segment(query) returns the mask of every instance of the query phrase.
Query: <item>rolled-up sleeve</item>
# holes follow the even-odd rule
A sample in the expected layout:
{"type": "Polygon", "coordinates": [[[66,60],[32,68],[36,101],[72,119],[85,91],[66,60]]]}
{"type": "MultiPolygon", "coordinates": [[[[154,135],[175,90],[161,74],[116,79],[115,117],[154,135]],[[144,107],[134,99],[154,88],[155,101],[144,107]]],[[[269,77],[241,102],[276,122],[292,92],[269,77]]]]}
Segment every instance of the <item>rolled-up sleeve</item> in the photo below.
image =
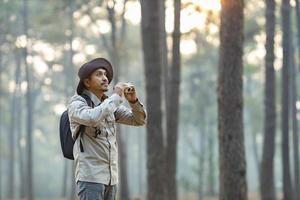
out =
{"type": "Polygon", "coordinates": [[[69,105],[68,110],[70,121],[73,121],[86,126],[90,126],[94,127],[98,126],[101,121],[109,114],[115,112],[122,103],[122,99],[119,95],[115,94],[113,94],[113,95],[103,101],[100,105],[93,108],[92,108],[88,106],[86,101],[82,98],[79,100],[72,101],[69,105]]]}
{"type": "Polygon", "coordinates": [[[145,124],[146,122],[146,115],[147,117],[146,111],[143,105],[143,104],[140,103],[140,101],[138,101],[134,103],[130,103],[130,105],[131,109],[128,108],[122,105],[116,109],[115,113],[114,111],[116,122],[119,123],[136,126],[140,126],[145,124]]]}

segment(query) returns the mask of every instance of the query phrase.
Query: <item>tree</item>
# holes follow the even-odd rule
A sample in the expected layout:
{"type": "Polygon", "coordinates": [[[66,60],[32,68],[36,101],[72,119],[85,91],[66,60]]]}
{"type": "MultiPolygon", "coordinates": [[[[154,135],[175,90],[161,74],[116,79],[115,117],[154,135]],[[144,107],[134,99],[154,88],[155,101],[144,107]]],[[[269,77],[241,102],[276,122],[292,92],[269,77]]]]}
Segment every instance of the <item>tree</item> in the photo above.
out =
{"type": "MultiPolygon", "coordinates": [[[[112,63],[114,67],[114,82],[117,83],[122,75],[121,70],[121,52],[125,50],[124,45],[126,37],[126,22],[124,18],[126,4],[127,0],[124,0],[123,5],[123,11],[121,15],[121,21],[120,36],[118,39],[118,30],[117,23],[116,19],[117,19],[115,8],[116,1],[112,1],[107,4],[106,8],[108,12],[108,19],[110,23],[111,27],[111,47],[109,53],[112,63]]],[[[120,125],[117,125],[117,130],[118,134],[117,137],[119,152],[119,160],[120,166],[119,164],[120,174],[120,197],[125,200],[129,200],[129,194],[127,168],[127,159],[126,144],[125,139],[123,133],[122,135],[123,130],[120,125]]]]}
{"type": "Polygon", "coordinates": [[[243,14],[244,4],[243,0],[224,0],[222,3],[220,37],[220,52],[218,78],[218,113],[219,145],[220,191],[220,200],[236,199],[247,200],[246,168],[243,128],[243,82],[242,78],[243,72],[243,63],[242,59],[243,53],[243,24],[244,16],[243,14]]]}
{"type": "MultiPolygon", "coordinates": [[[[73,62],[74,52],[73,46],[74,32],[74,28],[73,15],[75,8],[75,3],[72,1],[68,0],[66,3],[65,7],[66,11],[66,17],[68,25],[68,32],[66,40],[68,41],[69,47],[69,48],[66,53],[67,60],[67,64],[64,68],[65,87],[64,89],[66,102],[69,99],[73,92],[72,86],[76,85],[75,84],[75,75],[76,75],[74,66],[73,62]]],[[[64,159],[64,165],[63,179],[62,196],[70,198],[70,200],[74,200],[75,198],[76,191],[75,170],[74,162],[70,162],[68,159],[64,159]],[[70,185],[70,196],[68,197],[67,193],[68,189],[68,185],[70,185]],[[68,175],[70,175],[70,179],[69,177],[68,175]]]]}
{"type": "MultiPolygon", "coordinates": [[[[2,129],[3,124],[1,123],[3,118],[3,112],[2,103],[2,99],[1,97],[0,106],[0,138],[1,138],[3,138],[2,137],[3,127],[2,129]]],[[[0,49],[0,97],[2,94],[2,67],[3,69],[2,62],[2,52],[0,49]]],[[[2,194],[1,196],[2,192],[2,155],[0,152],[0,200],[2,200],[2,194]]],[[[2,145],[2,139],[1,139],[0,145],[1,147],[2,145]]],[[[2,40],[2,37],[1,38],[2,40]]]]}
{"type": "Polygon", "coordinates": [[[291,12],[290,5],[290,0],[282,0],[281,10],[282,20],[282,44],[283,52],[282,75],[282,91],[281,95],[282,111],[281,115],[282,147],[282,159],[283,181],[283,194],[285,200],[289,200],[293,199],[293,191],[291,181],[290,169],[289,146],[289,107],[290,99],[289,94],[290,96],[289,87],[289,73],[291,53],[291,29],[290,10],[291,12]]]}
{"type": "Polygon", "coordinates": [[[262,200],[274,200],[276,197],[275,193],[274,180],[274,172],[273,168],[274,164],[275,142],[276,121],[275,100],[275,82],[274,59],[274,46],[275,24],[275,7],[276,5],[275,0],[266,0],[266,11],[265,16],[266,22],[265,26],[266,32],[266,42],[265,47],[266,51],[265,64],[265,99],[264,103],[265,107],[264,130],[264,135],[263,152],[261,164],[260,185],[261,196],[262,200]]]}
{"type": "Polygon", "coordinates": [[[16,140],[16,128],[15,128],[17,124],[15,118],[16,120],[17,112],[17,106],[18,94],[20,94],[21,71],[21,62],[20,57],[18,54],[18,49],[16,49],[15,52],[16,69],[15,72],[15,87],[12,95],[11,108],[11,112],[10,128],[9,133],[10,131],[9,138],[10,143],[9,146],[10,157],[9,160],[9,172],[8,181],[9,185],[8,190],[9,188],[8,194],[9,198],[14,198],[15,190],[15,178],[16,180],[14,168],[15,170],[15,158],[16,150],[15,152],[16,146],[15,144],[16,140]]]}
{"type": "Polygon", "coordinates": [[[181,4],[181,0],[174,0],[174,23],[172,55],[172,65],[169,72],[170,76],[167,76],[168,80],[167,90],[168,95],[167,102],[167,137],[166,160],[166,164],[167,168],[166,172],[167,182],[167,198],[170,200],[177,200],[177,185],[176,181],[177,161],[177,149],[178,127],[179,119],[178,121],[179,111],[179,99],[180,73],[180,65],[181,60],[180,51],[180,39],[181,35],[180,30],[180,18],[181,4]]]}
{"type": "MultiPolygon", "coordinates": [[[[293,116],[294,114],[293,121],[293,129],[294,135],[295,137],[293,138],[294,144],[294,152],[295,168],[294,166],[295,174],[295,194],[296,199],[299,199],[300,197],[299,187],[300,187],[299,163],[300,162],[295,160],[299,160],[299,153],[298,140],[297,121],[295,121],[295,111],[294,109],[293,111],[293,116]]],[[[297,42],[298,46],[297,50],[298,60],[298,67],[300,70],[300,64],[299,60],[300,56],[300,5],[299,0],[295,0],[296,4],[295,8],[296,10],[296,14],[297,34],[297,42]]],[[[292,90],[293,94],[294,104],[297,97],[297,90],[296,86],[297,86],[295,79],[292,84],[293,84],[294,89],[292,90]]],[[[294,66],[292,66],[293,68],[293,76],[297,76],[295,74],[297,70],[295,69],[298,69],[294,66]]],[[[295,110],[295,108],[295,103],[293,106],[295,110]]]]}
{"type": "MultiPolygon", "coordinates": [[[[296,14],[297,34],[298,38],[297,36],[298,52],[298,60],[300,57],[300,5],[299,0],[295,0],[296,4],[295,8],[296,10],[296,14]]],[[[299,69],[300,69],[300,62],[298,65],[299,69]]]]}
{"type": "Polygon", "coordinates": [[[295,64],[295,58],[294,47],[295,46],[291,45],[291,56],[290,75],[291,79],[290,80],[291,103],[291,116],[292,124],[293,140],[293,144],[294,172],[294,185],[295,189],[294,191],[295,199],[299,199],[299,190],[298,190],[300,185],[299,182],[299,154],[299,141],[298,130],[297,109],[296,105],[297,101],[297,88],[298,90],[297,83],[297,76],[295,64]]]}
{"type": "Polygon", "coordinates": [[[161,72],[162,67],[161,44],[161,24],[160,26],[161,15],[160,8],[161,4],[159,0],[141,0],[142,16],[142,38],[144,57],[146,84],[146,99],[148,112],[147,131],[147,180],[148,184],[147,197],[148,200],[160,200],[164,199],[164,171],[161,166],[164,166],[163,145],[162,124],[161,95],[161,72]]]}
{"type": "MultiPolygon", "coordinates": [[[[33,168],[32,162],[33,164],[32,153],[32,141],[33,119],[33,109],[31,81],[31,72],[27,59],[28,52],[27,51],[27,46],[23,46],[23,57],[24,61],[26,78],[27,86],[26,98],[27,114],[26,121],[27,119],[27,135],[26,139],[27,143],[26,142],[27,148],[27,167],[26,165],[27,173],[27,197],[29,200],[33,200],[34,199],[33,190],[33,175],[32,170],[33,172],[32,166],[33,168]]],[[[27,0],[23,0],[23,4],[22,15],[24,21],[23,22],[23,32],[26,37],[26,40],[28,40],[28,2],[27,0]]]]}

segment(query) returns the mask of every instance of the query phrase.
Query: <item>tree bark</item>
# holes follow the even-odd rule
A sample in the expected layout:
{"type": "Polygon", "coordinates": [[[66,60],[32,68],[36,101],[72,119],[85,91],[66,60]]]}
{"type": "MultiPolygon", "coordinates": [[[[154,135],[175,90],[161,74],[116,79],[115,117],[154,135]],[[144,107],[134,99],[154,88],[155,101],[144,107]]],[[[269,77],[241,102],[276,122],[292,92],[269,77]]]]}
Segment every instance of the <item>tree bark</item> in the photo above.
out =
{"type": "Polygon", "coordinates": [[[266,51],[265,64],[265,94],[264,107],[265,111],[264,122],[264,138],[262,158],[261,164],[260,183],[260,188],[261,196],[262,200],[275,200],[276,198],[274,182],[274,163],[275,143],[276,119],[275,96],[275,82],[274,59],[274,46],[275,24],[275,9],[276,5],[275,0],[266,0],[266,10],[265,14],[266,22],[265,26],[266,32],[266,42],[265,47],[266,51]]]}
{"type": "MultiPolygon", "coordinates": [[[[299,0],[295,0],[296,4],[295,8],[296,10],[296,14],[297,18],[296,16],[297,28],[297,34],[298,38],[297,36],[298,52],[297,51],[298,59],[299,62],[300,58],[300,5],[299,0]]],[[[298,70],[300,70],[300,62],[298,63],[299,67],[298,65],[298,70]]]]}
{"type": "Polygon", "coordinates": [[[201,129],[199,132],[199,139],[198,143],[200,148],[199,159],[199,174],[198,178],[199,182],[198,191],[198,199],[201,200],[202,200],[205,194],[204,193],[204,178],[205,170],[204,172],[205,167],[205,163],[207,152],[206,154],[207,132],[207,117],[206,112],[204,108],[201,108],[199,113],[203,116],[202,121],[204,122],[201,127],[201,129]]]}
{"type": "MultiPolygon", "coordinates": [[[[66,101],[68,100],[73,93],[73,87],[75,84],[75,70],[73,62],[74,50],[73,50],[74,28],[73,18],[74,8],[74,3],[70,0],[69,1],[67,8],[68,29],[70,34],[67,36],[67,40],[69,44],[69,49],[67,53],[67,64],[64,68],[65,86],[65,97],[66,101]]],[[[76,191],[75,190],[76,186],[75,177],[74,164],[68,160],[64,158],[64,165],[63,180],[62,195],[63,197],[67,197],[72,200],[74,200],[76,195],[76,191]],[[68,197],[68,187],[69,187],[70,195],[68,197]]]]}
{"type": "Polygon", "coordinates": [[[290,0],[282,0],[281,10],[282,18],[282,44],[283,52],[282,75],[282,111],[281,115],[282,131],[282,159],[283,181],[283,194],[285,200],[289,200],[293,199],[293,191],[291,181],[290,169],[289,146],[289,104],[290,100],[289,83],[289,70],[290,66],[291,34],[290,5],[290,0]]]}
{"type": "MultiPolygon", "coordinates": [[[[2,104],[3,106],[2,98],[0,98],[0,137],[1,141],[0,142],[0,146],[3,146],[2,137],[3,129],[2,125],[3,127],[3,111],[2,104]]],[[[3,89],[2,86],[2,68],[3,70],[2,61],[2,52],[0,49],[0,96],[2,96],[3,89]]],[[[3,195],[2,188],[2,155],[0,152],[0,200],[2,200],[2,193],[3,195]]]]}
{"type": "MultiPolygon", "coordinates": [[[[294,139],[294,148],[297,146],[297,149],[293,149],[295,150],[293,151],[298,153],[293,156],[297,157],[293,159],[297,160],[296,159],[298,160],[298,167],[295,166],[295,169],[293,170],[297,170],[295,173],[295,194],[296,199],[299,199],[300,197],[300,190],[299,192],[300,187],[299,162],[299,145],[298,147],[299,142],[299,138],[297,135],[297,139],[295,136],[294,139]]],[[[298,68],[300,71],[300,7],[299,0],[295,0],[296,4],[295,8],[296,10],[296,14],[297,32],[297,36],[298,49],[297,53],[298,59],[298,68]]],[[[294,65],[294,71],[293,69],[294,76],[296,76],[295,74],[297,71],[297,69],[294,65]]],[[[297,87],[297,83],[295,80],[295,86],[294,91],[298,91],[297,87]]],[[[298,136],[297,129],[299,129],[295,127],[294,134],[295,132],[298,136]]],[[[297,100],[297,93],[295,92],[295,97],[297,100]]],[[[294,123],[295,125],[297,124],[295,123],[294,123]]],[[[294,164],[296,165],[296,163],[294,164]]],[[[296,116],[297,118],[297,115],[296,116]]]]}
{"type": "Polygon", "coordinates": [[[148,169],[147,178],[147,200],[163,200],[165,187],[164,180],[164,170],[162,170],[164,165],[163,144],[161,99],[162,99],[161,92],[161,75],[162,67],[161,44],[161,24],[160,26],[161,15],[160,8],[161,4],[159,0],[141,0],[142,16],[142,40],[144,56],[146,84],[146,99],[148,111],[147,132],[147,171],[148,169]]]}
{"type": "Polygon", "coordinates": [[[20,58],[17,54],[18,49],[17,51],[16,49],[15,56],[16,65],[15,76],[15,86],[14,91],[12,95],[11,106],[10,114],[11,114],[10,122],[9,141],[9,155],[10,153],[9,160],[9,165],[8,188],[8,198],[14,199],[15,197],[15,173],[14,168],[15,170],[15,165],[16,143],[15,145],[16,139],[16,128],[15,126],[17,125],[16,121],[17,109],[16,111],[17,105],[17,96],[20,91],[19,87],[20,87],[21,66],[21,62],[20,58]]]}
{"type": "Polygon", "coordinates": [[[213,132],[211,128],[212,123],[208,122],[208,132],[207,130],[208,136],[207,134],[208,140],[208,168],[209,170],[207,179],[208,181],[208,193],[211,197],[212,196],[215,194],[214,188],[216,184],[215,181],[214,171],[215,173],[214,152],[215,143],[214,140],[214,134],[212,134],[213,132]]]}
{"type": "Polygon", "coordinates": [[[180,28],[180,20],[181,0],[174,0],[174,29],[173,36],[172,59],[172,65],[170,71],[168,86],[168,92],[169,90],[167,101],[167,137],[166,160],[166,164],[167,168],[166,173],[167,181],[166,185],[167,193],[167,199],[172,200],[177,200],[177,184],[176,180],[177,162],[177,143],[178,137],[179,99],[180,77],[181,72],[180,69],[181,56],[180,55],[180,35],[181,37],[180,28]]]}
{"type": "MultiPolygon", "coordinates": [[[[161,88],[162,94],[162,105],[163,105],[162,109],[163,115],[162,119],[163,123],[163,139],[165,151],[166,151],[167,143],[167,122],[168,114],[167,107],[169,95],[168,96],[169,78],[169,71],[168,54],[167,39],[168,35],[167,35],[165,23],[166,19],[166,2],[165,0],[161,0],[160,3],[161,3],[160,7],[161,17],[160,26],[161,24],[161,40],[162,60],[162,75],[161,73],[162,79],[162,84],[161,88]]],[[[166,184],[167,182],[167,176],[165,182],[166,184]]],[[[167,172],[167,166],[165,166],[166,170],[167,172]]],[[[165,194],[166,196],[167,194],[167,190],[165,194]]]]}
{"type": "Polygon", "coordinates": [[[298,129],[297,110],[296,106],[297,100],[297,89],[298,91],[297,84],[297,77],[295,64],[295,54],[294,47],[295,46],[291,45],[291,60],[290,71],[291,83],[290,87],[291,97],[291,112],[293,138],[293,142],[294,168],[294,194],[295,199],[299,199],[300,198],[299,191],[299,163],[299,142],[298,129]]]}
{"type": "Polygon", "coordinates": [[[220,189],[220,200],[230,200],[234,199],[245,200],[247,199],[246,166],[244,143],[243,118],[243,82],[242,78],[243,72],[243,63],[242,59],[243,53],[243,27],[244,13],[243,15],[244,4],[243,0],[222,0],[220,39],[220,52],[218,78],[218,113],[219,147],[220,189]]]}
{"type": "Polygon", "coordinates": [[[17,137],[18,145],[17,143],[18,149],[18,154],[19,166],[20,180],[19,184],[20,190],[20,198],[23,199],[26,197],[26,172],[25,167],[26,159],[23,159],[26,157],[25,150],[20,141],[22,140],[24,136],[23,133],[23,123],[22,119],[24,119],[22,107],[22,100],[23,96],[19,96],[18,98],[17,105],[18,114],[16,119],[17,123],[17,137]]]}
{"type": "MultiPolygon", "coordinates": [[[[27,113],[26,121],[27,119],[27,133],[26,137],[27,155],[27,164],[26,168],[27,178],[27,196],[28,200],[32,200],[34,199],[33,184],[33,167],[32,162],[33,164],[32,147],[33,146],[32,141],[33,119],[33,106],[32,102],[33,100],[32,96],[31,75],[31,71],[27,61],[27,57],[28,53],[27,51],[27,47],[26,45],[23,49],[23,56],[25,68],[25,72],[27,85],[26,99],[27,113]]],[[[23,7],[22,14],[24,22],[23,23],[23,32],[27,39],[28,39],[28,2],[27,0],[23,0],[23,7]]]]}
{"type": "MultiPolygon", "coordinates": [[[[120,34],[122,31],[124,35],[120,35],[120,39],[117,38],[117,32],[118,30],[116,20],[115,6],[115,2],[114,0],[112,6],[108,5],[107,4],[108,17],[111,27],[111,40],[112,50],[110,54],[111,60],[114,67],[114,82],[118,84],[120,77],[121,73],[120,62],[121,64],[120,50],[118,44],[123,44],[125,39],[126,23],[124,20],[124,14],[125,10],[124,11],[122,15],[122,26],[120,30],[120,34]]],[[[128,175],[127,177],[127,159],[126,144],[123,137],[124,137],[122,133],[122,129],[119,124],[118,126],[117,124],[117,134],[118,132],[117,138],[119,151],[119,155],[118,160],[119,158],[120,180],[120,195],[121,199],[128,200],[129,200],[128,175]]],[[[124,9],[127,1],[125,0],[124,3],[124,9]]]]}

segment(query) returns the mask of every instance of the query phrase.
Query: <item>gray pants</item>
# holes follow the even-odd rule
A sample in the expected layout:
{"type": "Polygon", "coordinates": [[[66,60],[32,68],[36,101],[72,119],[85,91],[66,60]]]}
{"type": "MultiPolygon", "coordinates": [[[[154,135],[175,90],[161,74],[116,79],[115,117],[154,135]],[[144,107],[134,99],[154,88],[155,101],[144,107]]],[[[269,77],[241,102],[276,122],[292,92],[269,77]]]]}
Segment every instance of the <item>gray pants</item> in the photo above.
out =
{"type": "Polygon", "coordinates": [[[86,182],[78,181],[77,184],[78,195],[80,200],[115,200],[117,191],[117,186],[115,185],[106,185],[99,183],[86,182]]]}

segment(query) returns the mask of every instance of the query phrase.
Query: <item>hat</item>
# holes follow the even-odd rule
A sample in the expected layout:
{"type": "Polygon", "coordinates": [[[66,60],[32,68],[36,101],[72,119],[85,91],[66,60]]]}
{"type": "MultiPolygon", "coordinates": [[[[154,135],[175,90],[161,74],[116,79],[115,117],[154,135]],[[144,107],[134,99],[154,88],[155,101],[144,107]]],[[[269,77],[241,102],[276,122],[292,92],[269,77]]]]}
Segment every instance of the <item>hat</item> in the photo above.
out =
{"type": "Polygon", "coordinates": [[[79,95],[82,94],[83,91],[85,87],[84,86],[83,80],[89,77],[91,73],[98,69],[102,68],[106,70],[107,74],[107,76],[109,84],[112,80],[113,76],[113,69],[111,63],[107,60],[103,58],[96,58],[86,63],[81,66],[78,72],[78,75],[80,79],[79,83],[77,87],[77,92],[79,95]]]}

